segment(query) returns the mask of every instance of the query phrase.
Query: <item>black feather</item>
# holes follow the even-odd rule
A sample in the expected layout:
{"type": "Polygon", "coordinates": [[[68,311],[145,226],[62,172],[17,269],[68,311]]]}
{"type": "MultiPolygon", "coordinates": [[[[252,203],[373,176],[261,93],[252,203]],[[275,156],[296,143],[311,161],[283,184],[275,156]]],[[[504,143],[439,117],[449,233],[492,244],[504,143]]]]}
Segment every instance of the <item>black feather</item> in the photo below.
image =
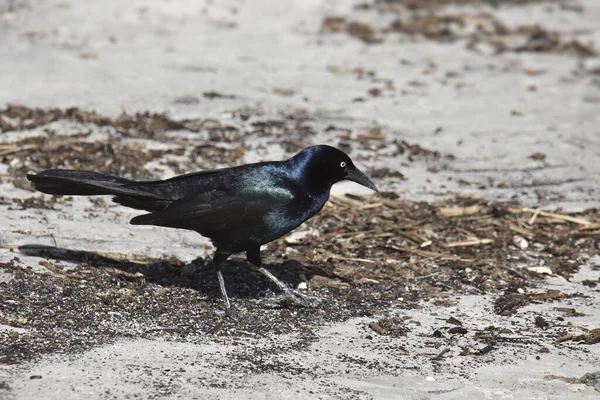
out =
{"type": "Polygon", "coordinates": [[[152,225],[193,230],[211,239],[217,247],[214,262],[220,277],[221,264],[233,253],[247,251],[248,259],[254,264],[260,264],[260,246],[281,237],[300,225],[320,210],[328,199],[331,186],[340,180],[349,179],[376,190],[375,185],[353,165],[352,161],[345,153],[329,146],[313,146],[305,149],[286,161],[250,164],[232,168],[199,172],[183,175],[166,180],[139,182],[89,171],[49,170],[27,177],[40,192],[57,195],[113,195],[113,201],[125,206],[150,212],[133,218],[130,224],[139,225],[152,225]]]}

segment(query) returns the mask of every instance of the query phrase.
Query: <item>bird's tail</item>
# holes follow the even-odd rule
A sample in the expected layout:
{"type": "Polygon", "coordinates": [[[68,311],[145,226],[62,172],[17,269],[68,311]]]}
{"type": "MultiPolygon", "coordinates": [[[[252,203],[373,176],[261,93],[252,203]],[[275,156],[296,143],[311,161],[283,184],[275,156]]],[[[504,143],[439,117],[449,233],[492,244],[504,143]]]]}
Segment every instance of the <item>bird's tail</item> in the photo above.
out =
{"type": "Polygon", "coordinates": [[[46,170],[36,175],[31,174],[27,175],[27,179],[33,183],[36,189],[44,193],[56,195],[96,195],[137,196],[156,198],[161,197],[142,189],[138,183],[130,180],[96,172],[71,170],[50,169],[52,170],[46,170]]]}

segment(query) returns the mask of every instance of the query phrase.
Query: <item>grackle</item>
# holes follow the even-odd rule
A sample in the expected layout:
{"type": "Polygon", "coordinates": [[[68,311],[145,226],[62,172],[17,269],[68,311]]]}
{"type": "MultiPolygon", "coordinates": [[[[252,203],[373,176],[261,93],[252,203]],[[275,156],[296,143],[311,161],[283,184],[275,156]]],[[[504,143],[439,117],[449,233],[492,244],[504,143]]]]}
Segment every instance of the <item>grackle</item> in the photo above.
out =
{"type": "Polygon", "coordinates": [[[286,294],[301,294],[290,289],[261,265],[260,246],[277,239],[293,230],[321,210],[328,199],[332,185],[342,180],[350,180],[376,191],[376,186],[365,174],[355,167],[348,155],[332,146],[319,145],[304,149],[288,160],[276,162],[263,162],[228,168],[191,173],[160,181],[135,181],[90,171],[53,169],[26,176],[40,192],[56,195],[113,195],[113,201],[128,207],[150,212],[134,217],[129,223],[136,225],[151,225],[192,230],[211,239],[216,248],[213,260],[226,310],[229,315],[231,307],[226,291],[222,271],[223,264],[232,254],[245,251],[249,263],[270,279],[286,294]]]}

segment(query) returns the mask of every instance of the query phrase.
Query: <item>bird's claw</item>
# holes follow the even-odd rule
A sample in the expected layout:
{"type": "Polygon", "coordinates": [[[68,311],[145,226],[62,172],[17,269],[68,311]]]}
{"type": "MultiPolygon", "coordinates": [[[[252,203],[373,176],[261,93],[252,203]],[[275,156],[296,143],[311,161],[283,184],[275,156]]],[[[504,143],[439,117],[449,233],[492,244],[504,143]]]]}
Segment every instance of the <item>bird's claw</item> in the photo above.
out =
{"type": "Polygon", "coordinates": [[[282,294],[277,297],[278,301],[281,305],[289,306],[293,306],[306,308],[310,308],[314,306],[315,297],[307,295],[296,290],[288,289],[283,292],[282,294]]]}
{"type": "Polygon", "coordinates": [[[227,307],[229,308],[225,308],[225,316],[233,320],[234,321],[239,321],[239,317],[238,315],[232,307],[227,307]]]}

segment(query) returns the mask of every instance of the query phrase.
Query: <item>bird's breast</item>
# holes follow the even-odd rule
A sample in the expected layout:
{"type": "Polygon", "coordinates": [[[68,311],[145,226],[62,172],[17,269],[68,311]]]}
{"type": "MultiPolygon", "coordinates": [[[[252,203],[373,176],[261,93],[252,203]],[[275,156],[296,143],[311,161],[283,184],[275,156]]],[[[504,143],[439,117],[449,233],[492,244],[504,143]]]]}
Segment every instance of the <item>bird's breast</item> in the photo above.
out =
{"type": "Polygon", "coordinates": [[[269,234],[269,241],[274,240],[288,233],[299,226],[307,220],[319,212],[327,201],[329,193],[317,197],[301,196],[297,196],[286,208],[275,210],[265,215],[264,220],[264,224],[269,234]]]}

